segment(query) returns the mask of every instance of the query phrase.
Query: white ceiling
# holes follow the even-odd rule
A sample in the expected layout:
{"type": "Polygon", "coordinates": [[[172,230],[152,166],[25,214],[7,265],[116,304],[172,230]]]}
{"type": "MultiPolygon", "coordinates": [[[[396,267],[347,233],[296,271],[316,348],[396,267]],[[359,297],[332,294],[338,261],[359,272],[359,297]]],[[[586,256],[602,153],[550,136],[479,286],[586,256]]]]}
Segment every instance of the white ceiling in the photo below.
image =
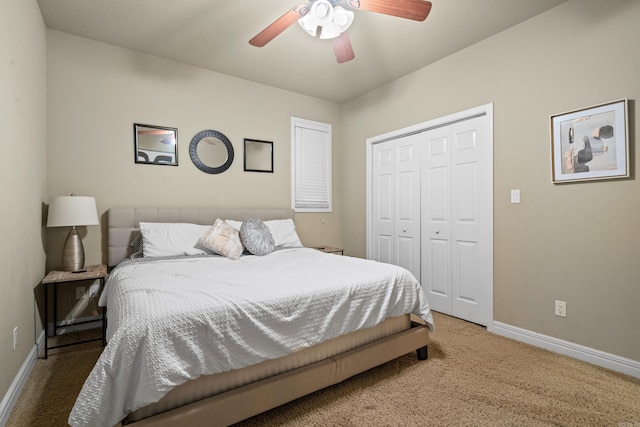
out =
{"type": "Polygon", "coordinates": [[[342,103],[414,71],[549,9],[567,0],[432,0],[433,6],[429,16],[423,23],[364,11],[356,11],[353,25],[348,31],[356,58],[342,65],[336,62],[330,40],[314,39],[295,24],[262,48],[252,47],[247,41],[295,5],[306,4],[303,0],[38,0],[46,27],[102,42],[138,51],[312,96],[342,103]]]}

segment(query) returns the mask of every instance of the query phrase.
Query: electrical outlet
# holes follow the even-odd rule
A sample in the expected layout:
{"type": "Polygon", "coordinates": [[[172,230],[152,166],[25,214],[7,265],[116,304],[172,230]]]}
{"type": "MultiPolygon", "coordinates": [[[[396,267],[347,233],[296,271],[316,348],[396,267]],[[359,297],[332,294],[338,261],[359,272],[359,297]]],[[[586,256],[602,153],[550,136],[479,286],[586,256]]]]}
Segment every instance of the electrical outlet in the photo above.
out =
{"type": "Polygon", "coordinates": [[[85,287],[76,287],[76,300],[79,300],[85,297],[86,289],[85,287]]]}
{"type": "Polygon", "coordinates": [[[13,328],[13,350],[15,351],[17,346],[18,336],[18,328],[17,326],[13,328]]]}
{"type": "Polygon", "coordinates": [[[555,315],[561,317],[567,317],[566,308],[566,302],[557,300],[555,302],[555,315]]]}

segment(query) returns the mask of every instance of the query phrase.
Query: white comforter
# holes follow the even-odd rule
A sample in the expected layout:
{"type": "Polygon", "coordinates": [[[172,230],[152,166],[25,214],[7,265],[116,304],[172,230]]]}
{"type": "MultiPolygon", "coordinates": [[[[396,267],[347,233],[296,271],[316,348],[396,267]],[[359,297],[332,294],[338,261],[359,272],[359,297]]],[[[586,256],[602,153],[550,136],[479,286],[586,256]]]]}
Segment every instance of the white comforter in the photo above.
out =
{"type": "Polygon", "coordinates": [[[82,389],[69,418],[71,426],[114,426],[130,412],[159,400],[174,387],[199,376],[232,370],[283,356],[295,351],[361,328],[371,327],[390,317],[411,313],[418,314],[432,330],[433,321],[425,295],[415,278],[406,270],[396,266],[355,258],[332,255],[306,248],[280,250],[263,257],[245,256],[235,261],[215,256],[182,258],[158,261],[125,263],[113,271],[100,298],[99,304],[108,307],[108,343],[82,389]]]}

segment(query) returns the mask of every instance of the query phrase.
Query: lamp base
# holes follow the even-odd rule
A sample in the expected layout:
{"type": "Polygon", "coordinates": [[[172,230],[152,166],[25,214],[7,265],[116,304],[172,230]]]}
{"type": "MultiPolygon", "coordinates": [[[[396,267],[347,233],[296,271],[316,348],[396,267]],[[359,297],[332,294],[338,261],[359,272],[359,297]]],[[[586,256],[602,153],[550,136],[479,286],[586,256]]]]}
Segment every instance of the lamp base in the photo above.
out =
{"type": "Polygon", "coordinates": [[[62,259],[62,270],[77,273],[87,271],[84,269],[85,257],[82,241],[74,225],[69,232],[63,248],[62,259]]]}

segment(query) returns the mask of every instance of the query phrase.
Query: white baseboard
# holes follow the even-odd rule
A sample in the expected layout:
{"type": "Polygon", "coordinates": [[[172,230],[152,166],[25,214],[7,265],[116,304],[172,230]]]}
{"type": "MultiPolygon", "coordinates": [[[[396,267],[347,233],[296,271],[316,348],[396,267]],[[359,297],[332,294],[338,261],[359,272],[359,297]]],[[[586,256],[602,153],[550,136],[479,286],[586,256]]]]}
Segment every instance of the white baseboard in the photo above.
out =
{"type": "Polygon", "coordinates": [[[562,354],[587,362],[635,377],[640,379],[640,362],[595,349],[520,328],[499,322],[493,321],[493,333],[533,345],[542,348],[562,354]]]}
{"type": "Polygon", "coordinates": [[[38,355],[38,350],[44,346],[44,331],[42,331],[37,341],[29,352],[26,358],[17,374],[4,397],[0,403],[0,426],[5,426],[16,402],[36,362],[38,355]]]}
{"type": "MultiPolygon", "coordinates": [[[[37,360],[40,351],[44,349],[45,337],[43,330],[38,337],[37,341],[29,352],[21,367],[4,397],[0,403],[0,427],[5,426],[16,402],[37,360]]],[[[68,325],[69,322],[65,321],[58,322],[59,329],[57,331],[58,335],[84,330],[98,328],[102,327],[102,320],[100,316],[91,316],[73,320],[87,322],[77,325],[68,325]]],[[[53,323],[48,323],[49,336],[53,335],[53,323]]]]}

